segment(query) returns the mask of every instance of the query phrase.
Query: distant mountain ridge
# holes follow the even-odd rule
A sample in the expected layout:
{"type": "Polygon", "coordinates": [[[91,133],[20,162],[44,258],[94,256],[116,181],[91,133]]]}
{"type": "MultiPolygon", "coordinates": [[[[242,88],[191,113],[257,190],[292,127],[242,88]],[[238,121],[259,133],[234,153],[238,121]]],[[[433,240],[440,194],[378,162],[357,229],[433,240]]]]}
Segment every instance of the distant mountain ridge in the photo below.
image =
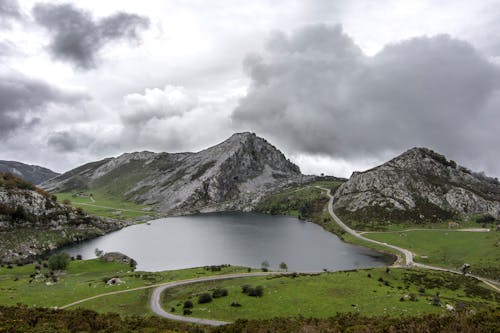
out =
{"type": "Polygon", "coordinates": [[[59,175],[59,174],[47,168],[35,165],[30,165],[23,163],[15,161],[8,161],[0,160],[0,172],[5,173],[10,173],[36,185],[55,177],[59,175]]]}
{"type": "Polygon", "coordinates": [[[334,209],[343,215],[360,221],[381,220],[391,221],[408,220],[433,220],[452,218],[464,214],[490,214],[496,218],[500,218],[500,186],[498,179],[487,177],[483,174],[473,172],[440,154],[426,148],[413,148],[382,165],[363,172],[356,172],[336,191],[334,209]]]}
{"type": "Polygon", "coordinates": [[[306,176],[302,175],[298,166],[289,161],[282,152],[262,138],[252,133],[246,132],[235,134],[220,144],[195,153],[162,153],[144,152],[127,153],[115,158],[109,158],[86,164],[63,174],[42,184],[43,189],[53,192],[62,192],[84,190],[98,190],[133,201],[153,205],[161,212],[176,213],[240,210],[247,211],[252,209],[266,194],[291,183],[302,181],[306,176]]]}

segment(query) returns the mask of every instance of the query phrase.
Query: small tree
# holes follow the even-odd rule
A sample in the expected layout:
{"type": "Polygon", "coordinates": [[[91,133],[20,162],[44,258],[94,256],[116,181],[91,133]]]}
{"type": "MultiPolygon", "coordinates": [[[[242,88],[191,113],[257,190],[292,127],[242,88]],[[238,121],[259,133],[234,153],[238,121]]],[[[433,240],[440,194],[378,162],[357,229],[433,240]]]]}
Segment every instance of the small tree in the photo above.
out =
{"type": "Polygon", "coordinates": [[[190,309],[194,307],[194,305],[192,301],[190,300],[188,300],[184,302],[183,308],[186,309],[190,309]]]}
{"type": "Polygon", "coordinates": [[[288,269],[288,267],[286,263],[285,262],[281,262],[279,266],[281,270],[287,271],[288,269]]]}
{"type": "Polygon", "coordinates": [[[51,256],[48,261],[48,265],[51,270],[65,270],[70,260],[70,256],[66,253],[59,253],[51,256]]]}
{"type": "Polygon", "coordinates": [[[198,299],[198,303],[201,304],[208,303],[212,301],[212,299],[211,295],[207,293],[204,293],[200,295],[198,299]]]}
{"type": "Polygon", "coordinates": [[[270,266],[269,262],[266,260],[261,263],[261,267],[263,271],[268,271],[268,270],[270,266]]]}

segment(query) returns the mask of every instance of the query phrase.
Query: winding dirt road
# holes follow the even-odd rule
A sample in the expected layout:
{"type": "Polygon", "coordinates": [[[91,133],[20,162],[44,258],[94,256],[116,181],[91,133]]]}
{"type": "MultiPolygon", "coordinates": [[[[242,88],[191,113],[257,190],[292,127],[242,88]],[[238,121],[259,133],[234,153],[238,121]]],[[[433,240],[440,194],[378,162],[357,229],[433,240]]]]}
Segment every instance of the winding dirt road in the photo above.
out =
{"type": "MultiPolygon", "coordinates": [[[[389,248],[396,250],[403,254],[405,263],[402,267],[417,267],[426,269],[433,270],[448,272],[456,274],[462,274],[461,272],[454,270],[435,266],[427,265],[419,263],[414,262],[413,257],[413,253],[406,249],[382,242],[367,238],[362,235],[349,227],[344,223],[341,220],[333,211],[333,201],[334,199],[329,190],[325,188],[317,186],[319,188],[325,191],[329,198],[328,207],[328,211],[329,213],[337,224],[348,233],[357,238],[368,242],[389,248]]],[[[498,286],[498,282],[487,279],[486,278],[471,274],[466,275],[476,279],[486,284],[495,290],[495,291],[500,292],[500,288],[498,286]]]]}

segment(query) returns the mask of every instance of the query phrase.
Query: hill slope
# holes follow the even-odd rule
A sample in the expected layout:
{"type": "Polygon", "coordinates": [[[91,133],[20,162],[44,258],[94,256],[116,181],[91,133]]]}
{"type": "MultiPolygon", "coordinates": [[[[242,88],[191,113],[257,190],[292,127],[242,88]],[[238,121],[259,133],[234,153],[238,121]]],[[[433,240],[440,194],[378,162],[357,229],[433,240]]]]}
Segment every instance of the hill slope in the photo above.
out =
{"type": "Polygon", "coordinates": [[[277,149],[265,140],[251,133],[237,133],[225,141],[215,146],[196,153],[154,153],[145,151],[125,154],[115,158],[109,158],[81,166],[42,184],[42,187],[52,192],[62,192],[84,190],[104,191],[109,194],[140,203],[155,205],[159,211],[173,213],[204,211],[249,210],[253,208],[262,196],[287,184],[300,181],[303,177],[298,167],[292,163],[277,149]]]}
{"type": "Polygon", "coordinates": [[[487,177],[482,174],[474,173],[439,154],[425,148],[413,148],[397,157],[382,165],[364,172],[355,172],[348,181],[341,186],[335,194],[335,200],[334,209],[343,216],[360,221],[367,221],[377,219],[383,221],[433,221],[455,217],[465,214],[486,213],[500,219],[500,185],[497,179],[487,177]]]}
{"type": "Polygon", "coordinates": [[[0,160],[0,172],[5,173],[10,173],[27,181],[36,185],[55,177],[60,174],[48,169],[40,166],[34,165],[30,165],[15,161],[6,161],[0,160]]]}
{"type": "Polygon", "coordinates": [[[42,254],[46,252],[67,244],[99,236],[111,231],[116,230],[126,225],[125,222],[114,220],[104,220],[87,214],[81,210],[57,203],[56,198],[27,182],[10,174],[0,174],[0,240],[0,262],[7,262],[22,261],[30,257],[42,254]]]}

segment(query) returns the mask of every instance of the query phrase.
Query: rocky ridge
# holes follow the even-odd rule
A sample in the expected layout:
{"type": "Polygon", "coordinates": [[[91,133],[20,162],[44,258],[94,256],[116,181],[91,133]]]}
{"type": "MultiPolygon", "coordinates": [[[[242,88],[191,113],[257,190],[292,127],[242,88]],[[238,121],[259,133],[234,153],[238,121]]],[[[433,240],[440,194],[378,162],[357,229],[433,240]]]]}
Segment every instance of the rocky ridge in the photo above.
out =
{"type": "MultiPolygon", "coordinates": [[[[8,262],[23,261],[31,257],[39,255],[64,245],[99,236],[126,226],[127,222],[115,220],[106,220],[86,214],[83,210],[59,204],[54,197],[39,189],[22,188],[30,185],[20,181],[21,187],[12,182],[12,176],[7,176],[8,182],[0,182],[0,233],[2,241],[0,245],[0,262],[8,262]]],[[[4,181],[4,175],[0,173],[0,178],[4,181]]]]}
{"type": "Polygon", "coordinates": [[[397,157],[382,165],[364,172],[356,172],[336,191],[334,209],[343,215],[366,221],[375,219],[395,221],[402,220],[426,220],[433,221],[471,214],[488,214],[500,219],[500,185],[497,179],[487,177],[481,173],[474,173],[439,154],[427,148],[413,148],[397,157]]]}
{"type": "Polygon", "coordinates": [[[196,153],[160,153],[146,152],[127,153],[118,157],[90,163],[68,172],[42,184],[43,189],[53,192],[99,189],[109,194],[140,203],[154,205],[158,211],[171,214],[202,212],[240,210],[245,211],[252,210],[262,197],[269,193],[289,184],[302,181],[306,176],[302,175],[299,168],[291,162],[276,148],[265,140],[252,133],[236,133],[220,144],[196,153]]]}
{"type": "Polygon", "coordinates": [[[5,173],[10,173],[27,181],[36,185],[55,177],[60,174],[48,169],[40,166],[34,165],[30,165],[15,161],[6,161],[0,160],[0,172],[5,173]]]}

